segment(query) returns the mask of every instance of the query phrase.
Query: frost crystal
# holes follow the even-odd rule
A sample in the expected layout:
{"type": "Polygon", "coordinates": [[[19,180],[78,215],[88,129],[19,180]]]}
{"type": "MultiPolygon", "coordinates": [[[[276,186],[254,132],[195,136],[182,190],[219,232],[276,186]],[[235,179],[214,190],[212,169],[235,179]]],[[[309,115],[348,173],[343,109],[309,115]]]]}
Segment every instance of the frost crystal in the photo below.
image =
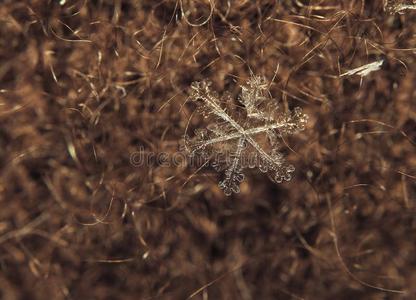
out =
{"type": "Polygon", "coordinates": [[[225,178],[218,184],[227,196],[240,191],[239,185],[244,179],[243,168],[257,168],[261,171],[269,174],[272,180],[278,183],[290,180],[295,169],[293,165],[288,164],[279,150],[282,136],[293,134],[303,130],[308,118],[298,106],[291,112],[283,112],[277,105],[275,100],[271,98],[268,89],[268,84],[264,77],[258,76],[252,76],[245,85],[241,86],[241,94],[238,100],[244,107],[244,113],[240,112],[236,109],[227,109],[225,104],[230,104],[231,100],[229,95],[220,97],[210,89],[211,83],[207,81],[194,82],[191,87],[190,99],[197,103],[199,113],[212,122],[204,129],[197,129],[194,136],[190,137],[185,133],[185,146],[191,156],[200,155],[205,159],[212,161],[212,166],[218,171],[225,171],[225,178]]]}
{"type": "Polygon", "coordinates": [[[381,66],[383,65],[384,61],[383,59],[367,64],[351,70],[340,75],[340,77],[356,75],[358,75],[362,77],[366,76],[372,72],[380,70],[381,66]]]}
{"type": "Polygon", "coordinates": [[[416,10],[416,0],[385,0],[384,5],[384,9],[389,12],[389,13],[394,14],[396,13],[401,14],[405,13],[405,11],[410,10],[416,10]]]}

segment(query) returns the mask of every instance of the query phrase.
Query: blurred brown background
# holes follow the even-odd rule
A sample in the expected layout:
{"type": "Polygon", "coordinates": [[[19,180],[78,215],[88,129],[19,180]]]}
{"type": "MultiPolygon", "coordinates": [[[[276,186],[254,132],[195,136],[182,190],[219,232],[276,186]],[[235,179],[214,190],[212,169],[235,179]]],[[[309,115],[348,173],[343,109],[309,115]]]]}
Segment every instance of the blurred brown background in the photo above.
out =
{"type": "MultiPolygon", "coordinates": [[[[409,9],[398,12],[400,4],[412,5],[411,1],[358,1],[188,0],[142,1],[98,0],[24,1],[2,0],[0,9],[0,299],[394,299],[412,299],[416,298],[415,212],[416,190],[416,73],[416,11],[409,9]],[[270,92],[284,107],[300,106],[310,117],[306,130],[288,139],[287,160],[297,168],[291,182],[276,185],[258,170],[250,170],[239,194],[226,198],[217,185],[221,176],[208,167],[199,170],[190,166],[167,167],[156,163],[136,168],[129,160],[139,147],[153,153],[176,153],[194,107],[186,102],[190,84],[195,80],[209,79],[220,94],[227,91],[237,98],[240,85],[250,76],[250,70],[273,81],[270,92]],[[356,75],[339,77],[341,73],[381,59],[385,60],[382,67],[362,78],[356,75]]],[[[190,125],[192,129],[203,126],[203,119],[195,115],[190,125]]]]}

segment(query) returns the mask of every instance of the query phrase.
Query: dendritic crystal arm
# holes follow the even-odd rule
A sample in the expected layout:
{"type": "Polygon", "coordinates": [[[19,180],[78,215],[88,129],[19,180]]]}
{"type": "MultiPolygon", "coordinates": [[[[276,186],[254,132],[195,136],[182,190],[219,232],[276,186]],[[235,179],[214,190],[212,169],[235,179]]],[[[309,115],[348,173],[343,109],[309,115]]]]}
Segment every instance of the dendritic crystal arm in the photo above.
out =
{"type": "Polygon", "coordinates": [[[237,139],[241,137],[242,133],[248,136],[251,136],[268,132],[274,132],[276,129],[280,134],[295,133],[304,129],[307,121],[307,116],[303,114],[300,108],[295,109],[294,117],[290,116],[279,122],[264,125],[252,128],[244,129],[238,127],[236,131],[231,133],[218,136],[213,138],[200,141],[194,143],[192,148],[197,148],[205,147],[209,145],[228,141],[237,139]]]}
{"type": "Polygon", "coordinates": [[[244,176],[242,173],[242,167],[240,161],[242,153],[244,149],[245,139],[244,137],[240,137],[237,145],[237,149],[232,160],[232,163],[226,171],[225,174],[225,179],[219,183],[219,187],[223,189],[224,193],[228,196],[233,193],[237,193],[240,191],[239,184],[244,180],[244,176]]]}

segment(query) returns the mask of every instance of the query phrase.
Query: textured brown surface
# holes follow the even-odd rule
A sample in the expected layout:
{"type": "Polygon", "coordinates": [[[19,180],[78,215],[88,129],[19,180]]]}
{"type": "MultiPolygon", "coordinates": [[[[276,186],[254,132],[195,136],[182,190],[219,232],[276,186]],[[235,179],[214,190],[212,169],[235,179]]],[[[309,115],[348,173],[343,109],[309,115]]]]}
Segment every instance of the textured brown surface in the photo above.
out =
{"type": "MultiPolygon", "coordinates": [[[[382,1],[214,1],[103,1],[24,1],[5,0],[0,6],[0,299],[258,299],[414,299],[416,295],[416,205],[416,105],[415,82],[416,12],[409,10],[400,15],[385,13],[382,1]],[[294,180],[276,185],[258,171],[250,172],[238,195],[226,198],[217,185],[221,175],[208,168],[166,166],[153,162],[147,166],[135,167],[129,159],[141,147],[149,152],[174,154],[178,149],[194,107],[186,102],[190,83],[195,80],[210,79],[217,91],[239,95],[238,83],[246,82],[251,70],[272,80],[271,93],[285,107],[301,106],[310,117],[306,130],[288,139],[287,158],[296,168],[294,180]],[[380,59],[386,60],[381,69],[366,76],[339,77],[341,73],[380,59]]],[[[203,120],[193,116],[190,129],[201,127],[203,120]]]]}

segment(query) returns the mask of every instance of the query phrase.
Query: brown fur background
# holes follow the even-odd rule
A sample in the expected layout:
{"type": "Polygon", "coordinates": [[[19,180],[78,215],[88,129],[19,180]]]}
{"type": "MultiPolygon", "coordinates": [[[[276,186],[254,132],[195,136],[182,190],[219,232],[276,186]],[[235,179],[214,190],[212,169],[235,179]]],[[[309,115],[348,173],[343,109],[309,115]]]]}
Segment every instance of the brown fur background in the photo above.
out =
{"type": "MultiPolygon", "coordinates": [[[[79,1],[3,0],[0,8],[0,299],[401,299],[414,299],[416,295],[416,202],[416,73],[416,12],[409,10],[400,15],[385,9],[382,1],[228,0],[159,0],[137,1],[111,0],[79,1]],[[140,149],[155,153],[176,153],[194,108],[187,100],[189,86],[194,80],[209,79],[218,92],[230,91],[237,98],[240,83],[245,83],[251,71],[272,80],[271,93],[285,107],[301,106],[310,117],[306,130],[288,139],[285,154],[297,170],[291,182],[276,185],[258,170],[250,171],[240,193],[227,198],[216,185],[221,176],[208,167],[168,166],[155,162],[137,168],[130,157],[140,149]],[[341,73],[384,58],[382,69],[365,76],[338,77],[341,73]]],[[[193,115],[190,130],[204,126],[201,118],[193,115]]],[[[398,1],[389,1],[387,9],[398,1]]]]}

